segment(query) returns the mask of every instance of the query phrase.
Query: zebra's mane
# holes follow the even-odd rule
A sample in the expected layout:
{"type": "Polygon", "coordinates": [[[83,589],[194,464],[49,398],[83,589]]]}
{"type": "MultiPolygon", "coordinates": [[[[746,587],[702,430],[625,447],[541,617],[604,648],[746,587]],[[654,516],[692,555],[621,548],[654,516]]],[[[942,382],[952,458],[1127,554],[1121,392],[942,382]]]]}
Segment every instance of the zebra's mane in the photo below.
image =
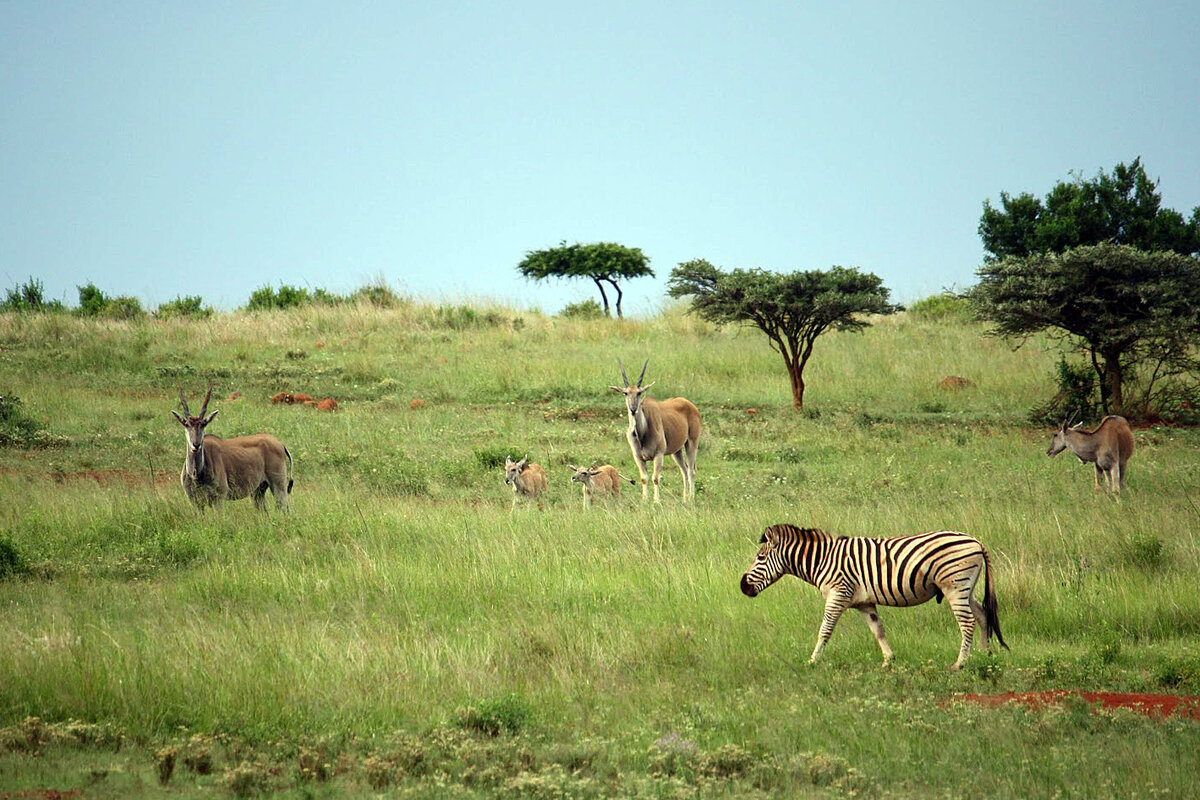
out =
{"type": "MultiPolygon", "coordinates": [[[[781,523],[768,527],[774,530],[778,534],[793,539],[811,541],[819,539],[831,539],[835,538],[823,530],[818,528],[800,528],[794,525],[786,523],[781,523]]],[[[763,542],[767,539],[764,531],[763,542]]]]}

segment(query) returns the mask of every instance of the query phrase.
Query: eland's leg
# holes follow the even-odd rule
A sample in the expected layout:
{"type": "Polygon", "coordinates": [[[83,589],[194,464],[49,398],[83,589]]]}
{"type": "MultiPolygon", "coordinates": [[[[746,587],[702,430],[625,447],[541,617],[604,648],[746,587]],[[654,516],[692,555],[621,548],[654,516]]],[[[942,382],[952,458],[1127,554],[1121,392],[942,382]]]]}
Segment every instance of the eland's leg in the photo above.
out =
{"type": "Polygon", "coordinates": [[[822,653],[840,617],[849,604],[849,597],[834,593],[827,597],[824,612],[823,621],[818,634],[818,641],[808,662],[815,663],[822,653]]]}
{"type": "Polygon", "coordinates": [[[884,659],[883,666],[887,667],[893,659],[894,654],[885,636],[884,629],[875,605],[871,604],[866,606],[860,606],[859,609],[878,643],[884,659]]]}
{"type": "Polygon", "coordinates": [[[1095,466],[1095,480],[1094,491],[1100,491],[1103,483],[1107,489],[1108,477],[1103,469],[1097,463],[1095,466]]]}
{"type": "Polygon", "coordinates": [[[656,503],[660,502],[660,484],[663,459],[663,455],[660,453],[653,458],[653,471],[652,475],[653,491],[653,498],[656,503]]]}
{"type": "Polygon", "coordinates": [[[257,510],[265,512],[267,509],[265,498],[266,491],[269,485],[268,481],[264,481],[252,494],[253,504],[257,510]]]}
{"type": "Polygon", "coordinates": [[[1114,462],[1109,471],[1109,487],[1111,492],[1119,495],[1123,485],[1124,478],[1121,466],[1119,462],[1114,462]]]}
{"type": "Polygon", "coordinates": [[[648,500],[648,486],[649,476],[644,462],[640,456],[640,447],[635,437],[631,434],[627,434],[627,440],[630,446],[634,462],[638,470],[642,492],[643,500],[648,500]]]}
{"type": "Polygon", "coordinates": [[[689,439],[685,445],[687,456],[690,486],[690,499],[694,501],[695,497],[696,483],[696,466],[698,451],[698,440],[689,439]]]}
{"type": "Polygon", "coordinates": [[[689,491],[691,483],[690,476],[687,466],[686,456],[682,449],[672,455],[680,471],[683,485],[683,502],[689,501],[689,491]]]}

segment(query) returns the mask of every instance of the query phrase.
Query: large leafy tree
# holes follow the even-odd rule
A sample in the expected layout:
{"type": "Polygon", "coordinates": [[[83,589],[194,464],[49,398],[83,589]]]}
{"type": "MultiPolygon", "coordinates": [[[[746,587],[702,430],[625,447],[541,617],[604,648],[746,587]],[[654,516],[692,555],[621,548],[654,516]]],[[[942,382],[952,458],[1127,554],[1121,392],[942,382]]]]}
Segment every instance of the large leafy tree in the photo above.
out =
{"type": "Polygon", "coordinates": [[[568,245],[564,242],[557,247],[528,252],[518,266],[518,270],[524,277],[534,280],[553,278],[590,278],[600,291],[605,314],[610,315],[609,299],[604,287],[607,282],[616,293],[615,305],[618,318],[623,316],[621,303],[624,296],[619,281],[642,277],[654,277],[648,258],[640,250],[613,243],[574,244],[568,245]]]}
{"type": "Polygon", "coordinates": [[[991,322],[999,335],[1021,338],[1046,329],[1086,351],[1099,378],[1105,411],[1148,413],[1157,383],[1196,369],[1195,344],[1200,338],[1200,260],[1170,251],[1145,251],[1132,246],[1105,243],[1019,257],[1010,256],[984,264],[978,271],[980,282],[967,293],[979,316],[991,322]],[[1130,375],[1140,369],[1143,374],[1142,394],[1136,402],[1126,397],[1125,385],[1130,375]]]}
{"type": "Polygon", "coordinates": [[[979,230],[987,255],[978,272],[981,281],[967,293],[979,317],[993,323],[998,334],[1018,339],[1046,329],[1085,351],[1098,375],[1105,412],[1148,411],[1151,399],[1163,379],[1195,371],[1196,316],[1200,293],[1200,206],[1187,219],[1179,212],[1163,207],[1157,181],[1150,180],[1139,158],[1089,179],[1077,176],[1057,184],[1042,201],[1027,192],[1014,197],[1001,192],[999,208],[985,200],[979,230]],[[1140,375],[1142,392],[1136,401],[1127,396],[1126,385],[1133,375],[1140,375]]]}
{"type": "Polygon", "coordinates": [[[1157,181],[1151,180],[1138,158],[1128,165],[1119,162],[1110,174],[1101,171],[1091,180],[1075,175],[1071,180],[1058,182],[1042,201],[1027,192],[1014,196],[1001,191],[999,208],[986,199],[978,230],[990,261],[1012,256],[1020,257],[1049,252],[1060,253],[1072,247],[1108,243],[1131,246],[1146,251],[1168,250],[1193,255],[1200,253],[1200,207],[1194,208],[1189,220],[1175,210],[1163,207],[1157,181]]]}
{"type": "Polygon", "coordinates": [[[679,264],[672,272],[667,289],[672,297],[691,297],[692,312],[716,324],[741,323],[757,326],[767,336],[772,347],[782,356],[789,376],[795,410],[802,410],[805,387],[803,372],[812,354],[816,339],[829,328],[856,331],[869,326],[860,314],[890,314],[897,308],[888,302],[889,293],[878,276],[855,269],[836,266],[828,270],[799,271],[784,275],[759,269],[722,271],[704,259],[679,264]]]}

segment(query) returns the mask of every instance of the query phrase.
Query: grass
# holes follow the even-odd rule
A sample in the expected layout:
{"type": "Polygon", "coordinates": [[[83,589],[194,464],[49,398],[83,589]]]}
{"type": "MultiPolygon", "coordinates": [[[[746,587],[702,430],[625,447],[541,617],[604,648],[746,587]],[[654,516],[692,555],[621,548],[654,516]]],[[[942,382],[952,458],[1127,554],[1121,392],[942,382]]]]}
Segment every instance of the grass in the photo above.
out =
{"type": "Polygon", "coordinates": [[[440,307],[411,303],[135,321],[86,320],[60,315],[0,315],[0,392],[15,394],[55,446],[0,450],[0,793],[79,788],[91,796],[571,796],[1064,797],[1189,795],[1199,779],[1200,724],[1068,706],[1046,711],[965,706],[959,694],[1063,688],[1200,694],[1198,432],[1157,427],[1139,431],[1128,491],[1119,501],[1093,492],[1090,468],[1043,455],[1049,432],[1026,427],[1026,413],[1049,395],[1057,352],[1036,341],[1015,352],[960,319],[885,318],[863,334],[822,337],[807,375],[809,407],[795,415],[779,358],[752,331],[716,330],[674,310],[646,320],[571,320],[495,307],[440,307]],[[788,579],[751,602],[736,587],[764,525],[789,520],[849,534],[886,535],[949,527],[975,533],[991,550],[1008,653],[975,654],[963,674],[947,673],[959,636],[943,605],[881,610],[897,660],[886,672],[868,629],[852,616],[841,622],[820,665],[806,665],[821,617],[817,591],[788,579]],[[631,486],[614,509],[584,511],[565,464],[607,460],[632,475],[616,383],[618,355],[632,368],[648,355],[655,396],[688,395],[704,415],[696,507],[680,505],[678,471],[666,470],[661,507],[646,507],[631,486]],[[188,505],[178,484],[183,438],[170,413],[181,384],[194,406],[213,378],[217,436],[270,430],[288,444],[297,464],[291,516],[257,514],[247,501],[202,516],[188,505]],[[497,462],[529,452],[551,475],[550,509],[513,513],[497,462]],[[337,398],[337,414],[268,403],[281,389],[337,398]],[[970,378],[974,388],[945,393],[937,382],[950,373],[970,378]]]}

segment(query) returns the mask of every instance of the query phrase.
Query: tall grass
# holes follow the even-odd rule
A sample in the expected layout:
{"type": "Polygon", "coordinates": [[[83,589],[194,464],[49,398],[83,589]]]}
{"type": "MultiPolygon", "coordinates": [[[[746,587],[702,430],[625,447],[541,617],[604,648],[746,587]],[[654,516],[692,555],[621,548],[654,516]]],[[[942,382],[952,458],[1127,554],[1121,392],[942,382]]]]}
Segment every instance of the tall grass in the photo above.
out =
{"type": "MultiPolygon", "coordinates": [[[[0,741],[26,742],[0,757],[0,773],[39,786],[27,717],[110,725],[150,747],[189,753],[199,737],[218,736],[228,788],[289,785],[282,758],[306,781],[323,769],[312,742],[354,759],[333,785],[350,797],[368,789],[437,794],[436,774],[464,795],[670,796],[681,793],[873,795],[1110,796],[1146,789],[1181,797],[1197,779],[1198,725],[1080,711],[984,710],[955,702],[959,693],[1061,688],[1200,693],[1197,433],[1161,427],[1140,431],[1128,491],[1119,501],[1093,492],[1090,469],[1043,455],[1048,433],[1024,427],[1025,412],[1047,395],[1057,354],[1036,342],[1013,352],[964,322],[884,318],[863,334],[823,336],[810,370],[807,414],[794,414],[779,358],[751,331],[713,329],[673,310],[649,320],[568,320],[480,305],[468,313],[415,304],[381,310],[367,305],[134,322],[0,315],[3,380],[66,446],[28,451],[0,448],[0,541],[22,569],[0,577],[0,741]],[[823,603],[814,589],[786,579],[752,602],[737,589],[763,526],[785,520],[878,537],[944,527],[972,532],[990,548],[1008,654],[974,655],[964,674],[949,674],[959,635],[943,605],[882,610],[897,665],[883,672],[873,636],[853,617],[840,623],[821,665],[807,666],[823,603]],[[586,511],[567,481],[567,462],[609,460],[631,474],[621,405],[606,387],[616,381],[618,356],[631,366],[648,356],[656,396],[686,395],[700,406],[705,426],[695,507],[681,505],[678,472],[667,470],[661,506],[646,506],[631,486],[614,509],[586,511]],[[169,413],[181,384],[193,397],[213,377],[218,436],[269,430],[288,443],[297,463],[291,516],[257,514],[247,502],[202,515],[188,505],[177,482],[183,439],[169,413]],[[551,475],[550,510],[512,513],[495,459],[529,452],[551,475]],[[337,397],[337,414],[268,403],[279,389],[337,397]],[[974,387],[947,393],[937,385],[949,373],[969,378],[974,387]]],[[[64,765],[84,757],[74,745],[50,754],[64,765]]],[[[218,779],[193,771],[187,785],[201,791],[218,779]]],[[[153,773],[153,758],[143,753],[126,770],[153,773]]]]}

